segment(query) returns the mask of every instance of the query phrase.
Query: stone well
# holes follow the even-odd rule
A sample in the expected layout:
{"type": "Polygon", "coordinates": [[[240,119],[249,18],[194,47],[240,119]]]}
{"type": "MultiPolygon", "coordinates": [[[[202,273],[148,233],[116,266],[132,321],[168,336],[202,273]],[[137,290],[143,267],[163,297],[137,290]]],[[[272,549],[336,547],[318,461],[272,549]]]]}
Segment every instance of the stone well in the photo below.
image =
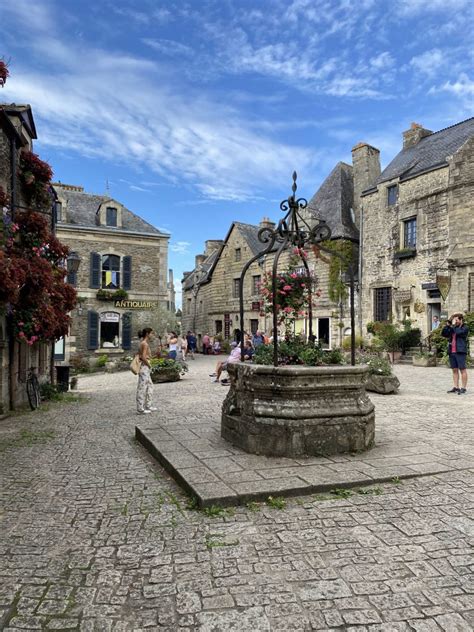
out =
{"type": "Polygon", "coordinates": [[[363,451],[372,447],[374,442],[375,424],[374,406],[365,391],[368,369],[362,366],[335,366],[313,367],[290,366],[278,367],[238,363],[227,366],[232,384],[222,407],[221,435],[224,439],[250,453],[272,456],[311,456],[363,451]]]}

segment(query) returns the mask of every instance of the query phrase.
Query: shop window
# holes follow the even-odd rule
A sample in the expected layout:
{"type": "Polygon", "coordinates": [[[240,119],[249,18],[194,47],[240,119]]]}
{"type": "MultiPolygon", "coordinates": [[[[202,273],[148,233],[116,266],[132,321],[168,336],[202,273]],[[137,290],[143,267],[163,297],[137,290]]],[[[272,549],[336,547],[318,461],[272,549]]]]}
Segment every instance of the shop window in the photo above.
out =
{"type": "Polygon", "coordinates": [[[119,347],[119,331],[120,315],[115,312],[105,312],[100,315],[100,348],[115,348],[119,347]]]}
{"type": "Polygon", "coordinates": [[[112,290],[120,288],[120,257],[115,255],[102,255],[102,288],[107,289],[112,289],[112,290]]]}
{"type": "Polygon", "coordinates": [[[374,321],[382,322],[391,320],[392,308],[392,287],[383,287],[374,289],[374,321]]]}
{"type": "Polygon", "coordinates": [[[215,331],[216,335],[221,334],[223,329],[222,320],[216,320],[215,323],[215,331]]]}
{"type": "Polygon", "coordinates": [[[64,361],[65,359],[65,338],[63,337],[54,343],[54,360],[59,361],[64,361]]]}
{"type": "Polygon", "coordinates": [[[252,335],[256,334],[259,328],[259,320],[257,319],[251,319],[250,322],[250,328],[252,335]]]}

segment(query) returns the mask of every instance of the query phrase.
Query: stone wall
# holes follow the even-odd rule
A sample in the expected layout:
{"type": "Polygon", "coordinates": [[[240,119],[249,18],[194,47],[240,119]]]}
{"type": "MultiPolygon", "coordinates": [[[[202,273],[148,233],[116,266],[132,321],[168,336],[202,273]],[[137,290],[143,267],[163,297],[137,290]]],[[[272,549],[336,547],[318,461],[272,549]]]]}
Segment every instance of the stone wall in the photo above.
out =
{"type": "Polygon", "coordinates": [[[374,319],[374,289],[378,287],[392,287],[395,296],[409,295],[409,299],[399,303],[394,300],[392,305],[394,322],[402,320],[405,314],[409,316],[414,326],[421,328],[424,335],[429,334],[431,322],[430,305],[440,305],[443,313],[468,309],[468,275],[474,271],[474,252],[473,141],[471,140],[453,156],[449,165],[401,182],[395,180],[382,183],[375,192],[362,197],[363,213],[363,241],[362,308],[364,325],[374,319]],[[454,259],[456,268],[452,270],[452,288],[445,302],[440,298],[430,298],[427,290],[422,288],[422,284],[435,283],[437,270],[447,274],[446,267],[449,259],[454,259]],[[398,259],[395,255],[403,246],[403,221],[413,217],[417,219],[416,257],[398,259]],[[398,202],[390,207],[387,202],[387,187],[398,183],[398,202]]]}
{"type": "MultiPolygon", "coordinates": [[[[184,331],[195,330],[199,341],[206,332],[213,336],[217,333],[216,322],[222,322],[222,329],[225,334],[225,315],[228,313],[230,336],[233,340],[235,329],[242,329],[239,319],[239,299],[233,295],[233,279],[239,279],[243,266],[253,255],[242,232],[236,226],[229,236],[227,242],[215,267],[210,281],[201,285],[195,298],[191,289],[183,292],[183,310],[182,327],[184,331]],[[237,248],[241,248],[241,261],[235,261],[235,252],[237,248]]],[[[331,346],[340,346],[344,334],[350,326],[349,299],[343,307],[343,327],[339,327],[340,308],[328,299],[329,266],[321,258],[317,258],[312,250],[308,252],[308,266],[313,269],[318,279],[317,287],[321,290],[321,298],[315,298],[316,306],[313,312],[313,331],[317,336],[318,318],[329,318],[331,346]]],[[[243,330],[251,332],[251,320],[258,320],[258,328],[270,335],[273,327],[272,314],[261,315],[260,309],[252,310],[252,303],[262,302],[262,297],[253,291],[253,276],[259,276],[263,279],[265,273],[272,270],[274,253],[267,254],[260,266],[257,261],[251,265],[246,274],[244,288],[244,301],[245,309],[243,330]]],[[[284,270],[289,266],[290,251],[281,254],[278,270],[284,270]]],[[[297,324],[298,331],[303,325],[302,321],[297,324]]]]}

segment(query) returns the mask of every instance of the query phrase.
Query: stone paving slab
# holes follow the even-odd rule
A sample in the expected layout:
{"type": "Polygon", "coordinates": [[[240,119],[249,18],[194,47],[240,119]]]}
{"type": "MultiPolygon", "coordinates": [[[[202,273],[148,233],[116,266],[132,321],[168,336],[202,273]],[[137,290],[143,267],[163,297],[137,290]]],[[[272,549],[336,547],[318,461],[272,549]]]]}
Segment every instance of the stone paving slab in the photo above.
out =
{"type": "Polygon", "coordinates": [[[199,381],[200,397],[215,401],[212,414],[189,417],[186,409],[178,419],[164,405],[158,418],[148,418],[136,426],[136,438],[201,506],[244,504],[252,500],[263,500],[269,496],[293,496],[327,491],[335,488],[356,487],[391,481],[395,478],[404,479],[474,468],[474,459],[472,399],[468,396],[446,395],[450,374],[442,368],[423,369],[425,378],[420,382],[420,368],[400,365],[394,368],[402,382],[399,395],[370,395],[376,406],[376,446],[366,453],[304,458],[276,458],[248,454],[220,437],[220,406],[227,390],[209,381],[206,375],[211,362],[203,358],[196,371],[195,380],[199,381]]]}

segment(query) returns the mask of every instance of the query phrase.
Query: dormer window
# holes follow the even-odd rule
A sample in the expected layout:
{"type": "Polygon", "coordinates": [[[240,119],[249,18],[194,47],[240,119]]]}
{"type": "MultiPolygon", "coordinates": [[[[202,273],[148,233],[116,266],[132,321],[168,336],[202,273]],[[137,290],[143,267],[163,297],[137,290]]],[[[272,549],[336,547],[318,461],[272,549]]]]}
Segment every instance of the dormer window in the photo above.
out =
{"type": "Polygon", "coordinates": [[[112,227],[117,227],[117,209],[113,207],[107,207],[106,210],[106,225],[112,227]]]}

